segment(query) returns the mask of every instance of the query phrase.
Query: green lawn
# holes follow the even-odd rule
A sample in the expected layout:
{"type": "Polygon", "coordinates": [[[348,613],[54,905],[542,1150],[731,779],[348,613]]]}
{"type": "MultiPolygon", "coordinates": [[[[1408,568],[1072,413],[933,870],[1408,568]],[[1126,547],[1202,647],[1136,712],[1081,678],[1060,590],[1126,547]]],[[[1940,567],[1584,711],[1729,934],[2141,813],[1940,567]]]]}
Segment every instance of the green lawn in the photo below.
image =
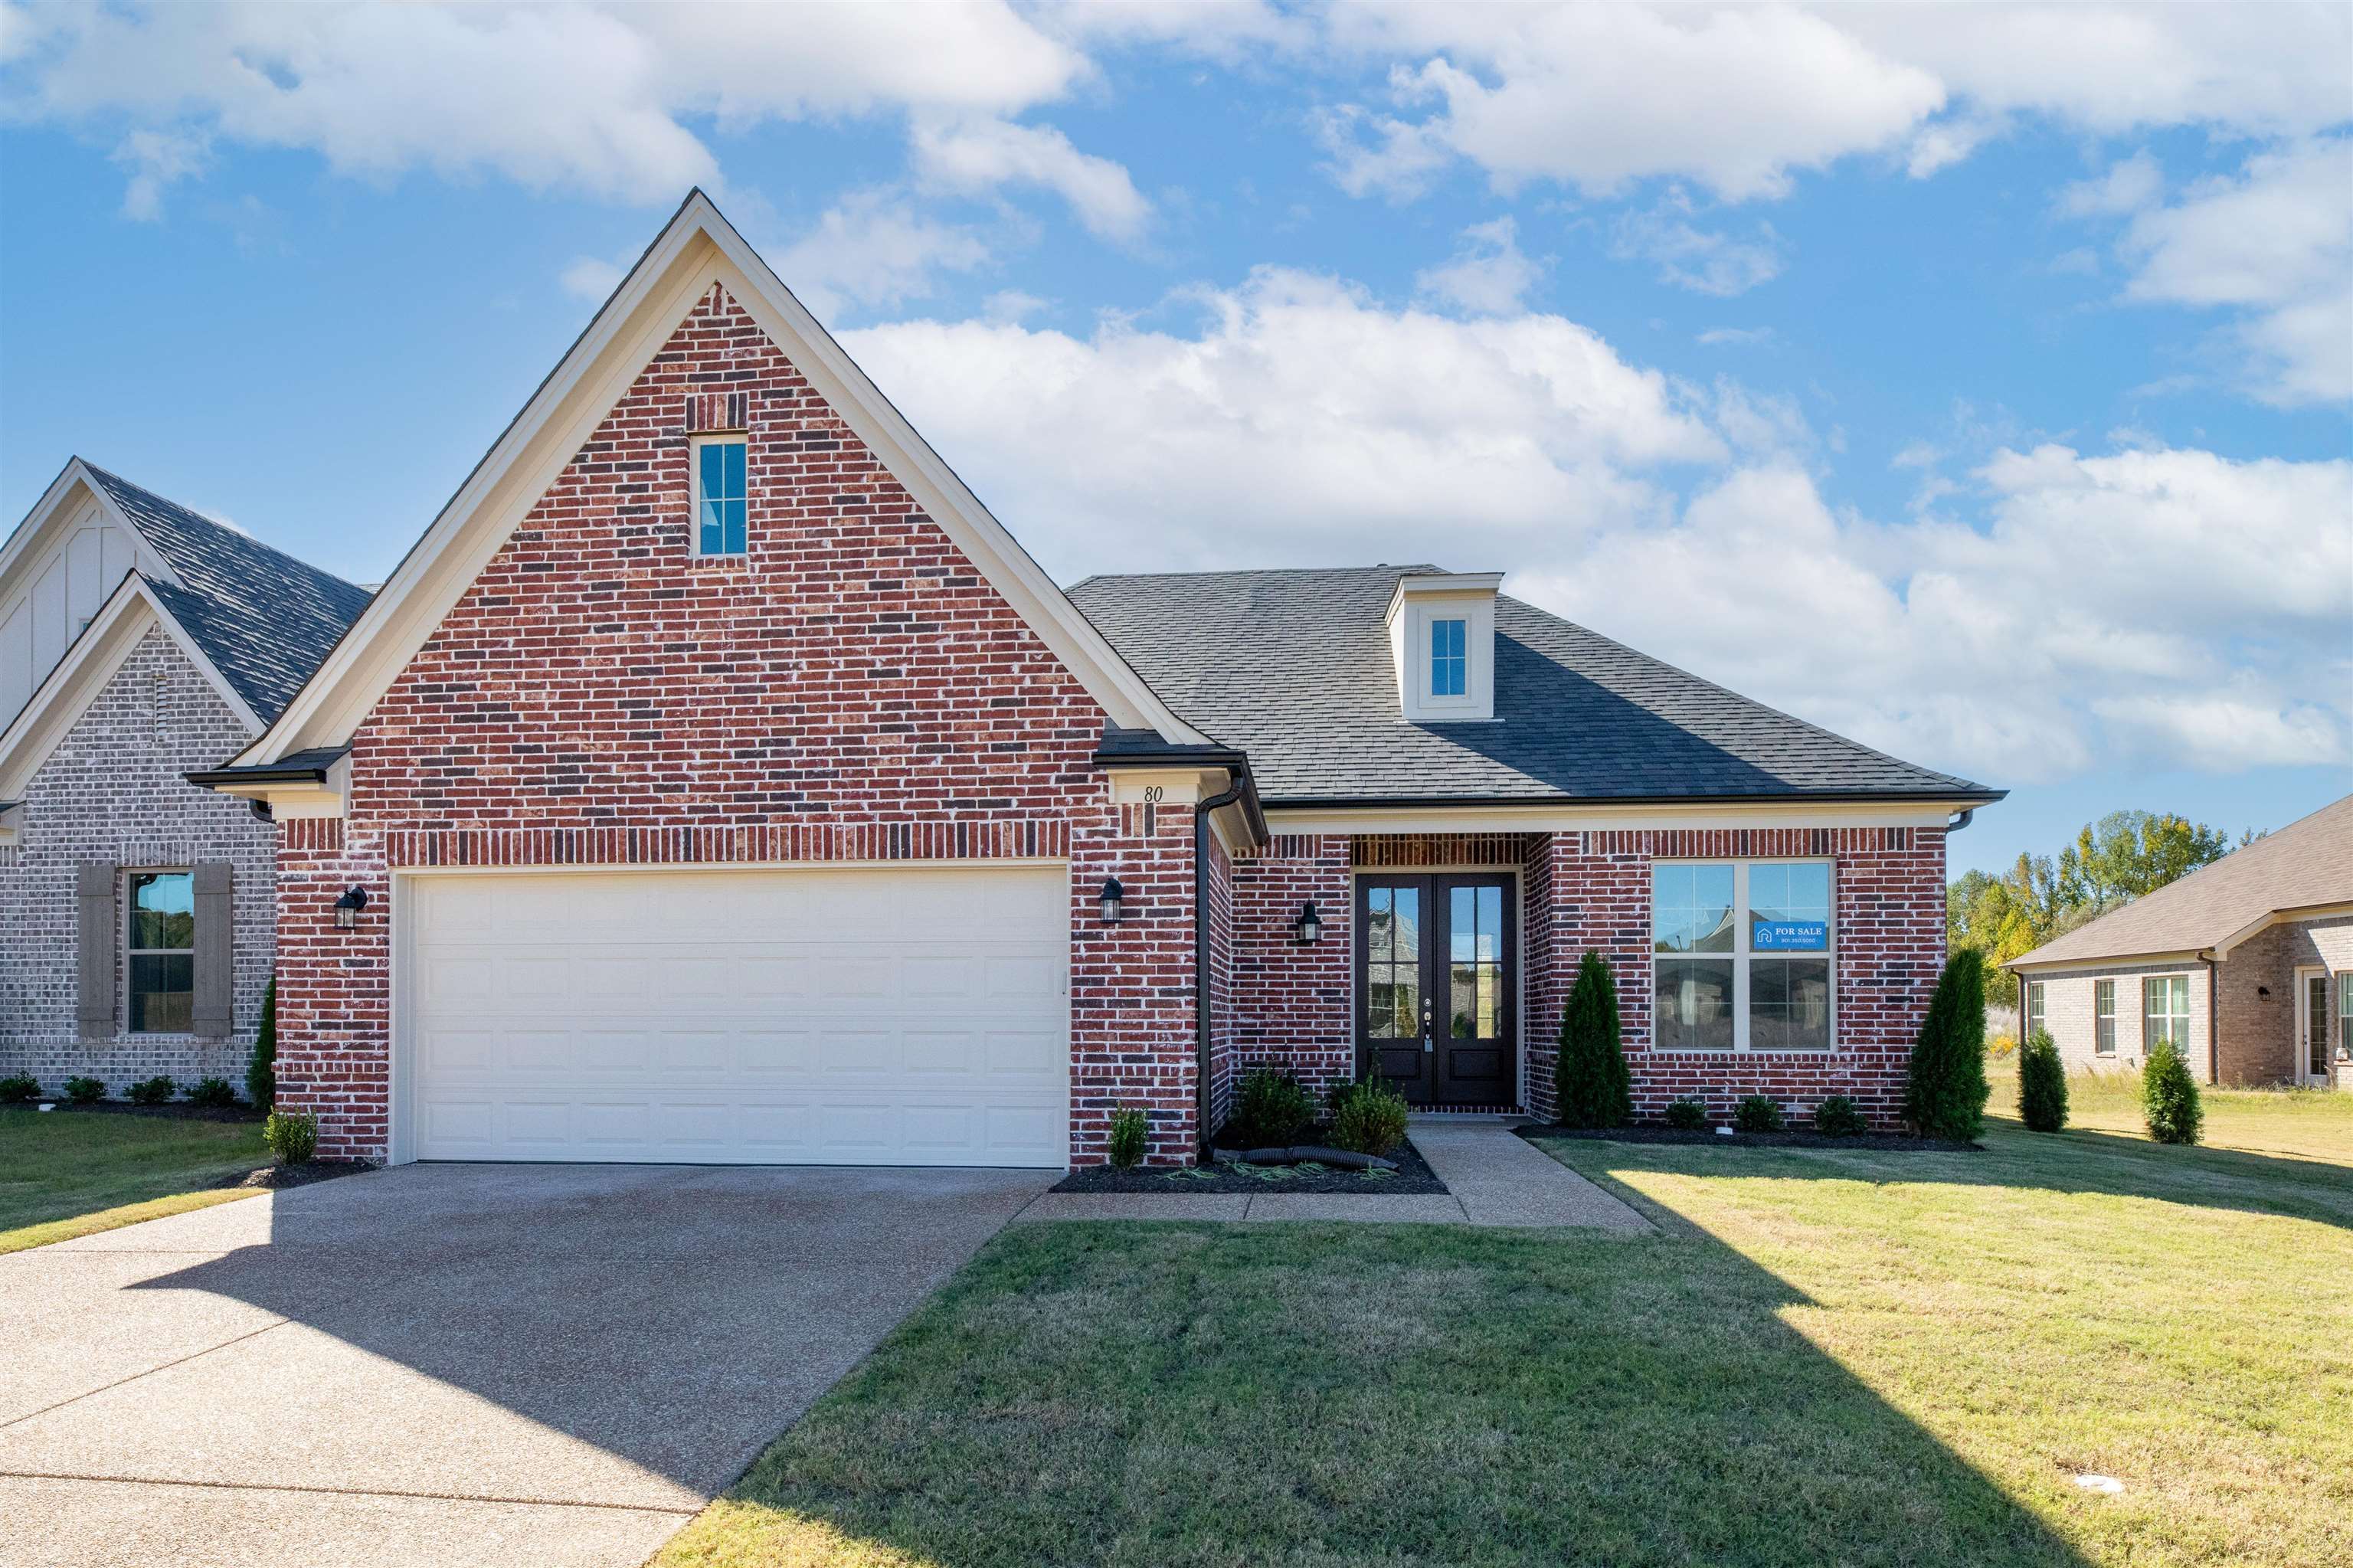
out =
{"type": "Polygon", "coordinates": [[[2353,1549],[2353,1169],[2223,1149],[2171,1149],[2092,1130],[2045,1138],[1997,1123],[1982,1154],[1917,1154],[1555,1143],[1556,1156],[1646,1206],[1668,1233],[1639,1238],[1407,1226],[1017,1225],[999,1237],[664,1551],[657,1563],[957,1568],[1024,1565],[1654,1564],[2347,1563],[2353,1549]],[[2081,1471],[2121,1478],[2121,1496],[2077,1488],[2081,1471]]]}
{"type": "MultiPolygon", "coordinates": [[[[2353,1165],[2353,1095],[2327,1089],[2224,1090],[2200,1087],[2205,1116],[2204,1140],[2208,1145],[2353,1165]]],[[[2071,1127],[2145,1137],[2138,1072],[2119,1069],[2069,1075],[2071,1127]]],[[[2017,1097],[2015,1058],[1989,1065],[1992,1112],[2014,1119],[2017,1097]]]]}
{"type": "Polygon", "coordinates": [[[254,1194],[252,1190],[219,1187],[220,1183],[269,1162],[259,1124],[157,1118],[96,1113],[0,1109],[0,1255],[254,1194]]]}

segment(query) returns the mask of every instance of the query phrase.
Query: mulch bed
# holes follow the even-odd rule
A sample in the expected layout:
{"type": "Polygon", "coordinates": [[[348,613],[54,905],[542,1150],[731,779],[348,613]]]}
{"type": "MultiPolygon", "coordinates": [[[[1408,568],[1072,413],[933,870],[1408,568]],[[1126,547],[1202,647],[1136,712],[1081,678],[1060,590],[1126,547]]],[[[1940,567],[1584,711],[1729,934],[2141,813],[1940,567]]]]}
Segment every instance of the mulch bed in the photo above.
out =
{"type": "Polygon", "coordinates": [[[1727,1137],[1710,1129],[1683,1129],[1654,1125],[1600,1128],[1572,1128],[1547,1124],[1520,1126],[1514,1130],[1529,1139],[1567,1139],[1640,1144],[1675,1144],[1722,1147],[1781,1147],[1927,1152],[1983,1151],[1980,1144],[1892,1133],[1870,1133],[1836,1137],[1806,1130],[1789,1130],[1775,1133],[1735,1132],[1727,1137]]]}
{"type": "Polygon", "coordinates": [[[257,1170],[239,1180],[223,1184],[249,1188],[284,1190],[370,1171],[376,1168],[365,1160],[316,1160],[296,1165],[275,1165],[257,1170]]]}
{"type": "Polygon", "coordinates": [[[1287,1166],[1239,1166],[1223,1161],[1198,1168],[1143,1167],[1122,1171],[1104,1165],[1074,1170],[1051,1190],[1059,1192],[1199,1194],[1445,1194],[1449,1191],[1409,1141],[1388,1156],[1398,1165],[1394,1172],[1368,1172],[1322,1167],[1287,1166]]]}
{"type": "Polygon", "coordinates": [[[53,1114],[109,1114],[165,1119],[199,1120],[221,1122],[259,1122],[265,1119],[265,1112],[245,1104],[223,1107],[198,1106],[183,1101],[151,1106],[114,1100],[79,1102],[58,1101],[53,1114]]]}

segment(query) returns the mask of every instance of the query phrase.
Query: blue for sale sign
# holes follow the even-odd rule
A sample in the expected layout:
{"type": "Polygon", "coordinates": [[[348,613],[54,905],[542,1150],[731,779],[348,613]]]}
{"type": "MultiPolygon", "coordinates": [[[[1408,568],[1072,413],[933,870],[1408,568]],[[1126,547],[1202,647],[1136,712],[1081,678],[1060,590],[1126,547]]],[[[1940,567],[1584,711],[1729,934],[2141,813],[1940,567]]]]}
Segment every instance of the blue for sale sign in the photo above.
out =
{"type": "Polygon", "coordinates": [[[1757,921],[1752,927],[1752,951],[1822,951],[1827,949],[1828,925],[1826,921],[1783,920],[1779,921],[1757,921]]]}

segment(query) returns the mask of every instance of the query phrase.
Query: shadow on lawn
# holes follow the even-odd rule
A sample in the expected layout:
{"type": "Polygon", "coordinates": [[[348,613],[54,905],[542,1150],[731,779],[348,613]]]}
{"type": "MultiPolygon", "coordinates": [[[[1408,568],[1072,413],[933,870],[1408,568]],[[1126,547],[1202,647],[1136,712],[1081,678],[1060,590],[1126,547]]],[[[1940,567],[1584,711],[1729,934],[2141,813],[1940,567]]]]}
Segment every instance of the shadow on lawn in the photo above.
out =
{"type": "Polygon", "coordinates": [[[1803,1294],[1716,1241],[1422,1226],[1025,1225],[1007,1234],[761,1460],[656,1563],[883,1563],[959,1568],[1074,1563],[1181,1568],[1248,1563],[1649,1564],[2074,1564],[2084,1561],[2039,1519],[1788,1324],[1803,1294]]]}

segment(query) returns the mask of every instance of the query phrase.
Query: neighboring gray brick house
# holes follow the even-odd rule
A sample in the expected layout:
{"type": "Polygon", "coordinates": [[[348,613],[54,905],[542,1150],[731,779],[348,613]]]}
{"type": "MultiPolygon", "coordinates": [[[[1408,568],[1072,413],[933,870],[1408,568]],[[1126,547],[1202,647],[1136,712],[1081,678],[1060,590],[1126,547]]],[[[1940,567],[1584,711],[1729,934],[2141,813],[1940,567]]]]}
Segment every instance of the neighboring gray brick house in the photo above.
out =
{"type": "Polygon", "coordinates": [[[2353,1088],[2353,797],[2348,797],[2008,964],[2022,981],[2023,1028],[2046,1027],[2070,1067],[2137,1066],[2158,1034],[2171,1035],[2207,1082],[2231,1086],[2286,1085],[2353,1088]]]}
{"type": "Polygon", "coordinates": [[[243,803],[190,785],[185,777],[238,751],[273,717],[366,601],[365,592],[75,459],[0,551],[0,697],[10,699],[0,739],[0,1075],[29,1073],[53,1090],[76,1075],[101,1078],[111,1092],[161,1073],[185,1084],[213,1075],[241,1082],[272,965],[276,829],[243,803]]]}

